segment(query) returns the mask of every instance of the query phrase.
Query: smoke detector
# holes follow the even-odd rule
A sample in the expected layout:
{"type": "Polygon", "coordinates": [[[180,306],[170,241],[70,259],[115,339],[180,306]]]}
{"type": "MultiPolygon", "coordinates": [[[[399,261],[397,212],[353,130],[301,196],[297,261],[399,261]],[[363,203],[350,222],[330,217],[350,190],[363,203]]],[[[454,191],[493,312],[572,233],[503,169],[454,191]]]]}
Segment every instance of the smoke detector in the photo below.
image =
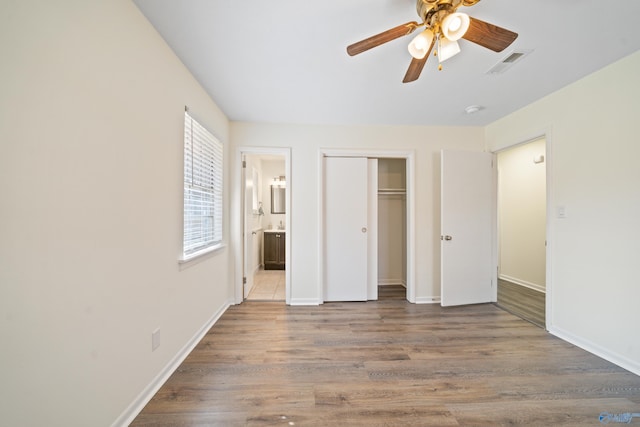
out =
{"type": "Polygon", "coordinates": [[[470,115],[478,112],[484,109],[484,107],[479,105],[472,105],[465,108],[465,110],[466,114],[470,115]]]}

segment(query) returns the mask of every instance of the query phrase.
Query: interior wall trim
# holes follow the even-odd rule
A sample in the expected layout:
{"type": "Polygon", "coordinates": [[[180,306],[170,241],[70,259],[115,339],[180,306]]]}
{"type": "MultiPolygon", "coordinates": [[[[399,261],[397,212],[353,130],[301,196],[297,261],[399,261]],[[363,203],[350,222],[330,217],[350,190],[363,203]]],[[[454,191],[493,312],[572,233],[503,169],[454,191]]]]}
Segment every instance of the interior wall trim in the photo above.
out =
{"type": "Polygon", "coordinates": [[[292,306],[314,306],[314,305],[318,306],[323,303],[322,302],[322,301],[316,298],[292,298],[290,304],[292,306]]]}
{"type": "Polygon", "coordinates": [[[439,296],[430,296],[426,297],[417,297],[415,303],[418,304],[440,304],[441,302],[441,297],[439,296]]]}
{"type": "Polygon", "coordinates": [[[537,284],[503,274],[498,274],[498,278],[512,283],[532,289],[539,292],[546,293],[546,289],[544,285],[537,284]]]}

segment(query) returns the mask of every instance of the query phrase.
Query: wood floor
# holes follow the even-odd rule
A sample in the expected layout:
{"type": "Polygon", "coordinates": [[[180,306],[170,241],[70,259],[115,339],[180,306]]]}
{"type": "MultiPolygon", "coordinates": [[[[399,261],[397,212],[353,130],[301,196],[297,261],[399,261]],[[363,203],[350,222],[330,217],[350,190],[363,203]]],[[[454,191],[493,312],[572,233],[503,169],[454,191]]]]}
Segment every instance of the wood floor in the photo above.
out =
{"type": "Polygon", "coordinates": [[[230,307],[134,421],[133,426],[439,426],[553,425],[598,426],[598,415],[604,411],[612,413],[640,412],[640,377],[552,336],[545,331],[491,304],[444,308],[437,305],[419,305],[406,303],[402,287],[381,287],[379,301],[363,303],[329,303],[315,307],[288,306],[273,302],[248,302],[230,307]]]}
{"type": "Polygon", "coordinates": [[[545,293],[538,291],[500,279],[498,279],[497,305],[506,310],[545,329],[546,318],[545,315],[545,293]]]}

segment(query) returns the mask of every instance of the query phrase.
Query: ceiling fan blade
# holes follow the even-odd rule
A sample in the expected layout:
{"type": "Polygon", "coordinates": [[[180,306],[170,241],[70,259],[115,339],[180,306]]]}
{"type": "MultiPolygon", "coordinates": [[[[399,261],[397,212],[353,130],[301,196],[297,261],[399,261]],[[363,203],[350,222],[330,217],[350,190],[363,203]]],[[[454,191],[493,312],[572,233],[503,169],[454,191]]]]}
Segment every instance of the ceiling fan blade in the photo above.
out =
{"type": "Polygon", "coordinates": [[[428,59],[435,44],[435,37],[432,41],[428,51],[424,58],[420,59],[413,58],[403,80],[403,83],[407,83],[412,82],[418,79],[428,59]]]}
{"type": "Polygon", "coordinates": [[[400,37],[407,35],[411,33],[420,26],[417,22],[410,22],[398,26],[348,46],[347,49],[347,53],[351,56],[353,56],[368,50],[400,37]]]}
{"type": "Polygon", "coordinates": [[[518,36],[518,34],[509,30],[497,26],[474,18],[470,18],[470,24],[468,29],[463,38],[484,47],[496,52],[500,52],[510,45],[518,36]]]}
{"type": "Polygon", "coordinates": [[[429,56],[427,54],[423,59],[419,59],[413,58],[411,62],[403,80],[403,83],[407,83],[412,82],[418,79],[427,61],[429,56]]]}

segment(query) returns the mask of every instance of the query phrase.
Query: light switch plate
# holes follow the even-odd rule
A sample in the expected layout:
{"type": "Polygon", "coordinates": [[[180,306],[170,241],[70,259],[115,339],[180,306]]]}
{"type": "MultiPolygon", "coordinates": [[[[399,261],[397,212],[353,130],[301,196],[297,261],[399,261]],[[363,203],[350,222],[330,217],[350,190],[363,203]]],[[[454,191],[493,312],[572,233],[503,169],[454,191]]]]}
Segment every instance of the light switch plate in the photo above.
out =
{"type": "Polygon", "coordinates": [[[557,206],[557,210],[556,215],[558,219],[563,219],[567,217],[566,207],[564,206],[557,206]]]}

